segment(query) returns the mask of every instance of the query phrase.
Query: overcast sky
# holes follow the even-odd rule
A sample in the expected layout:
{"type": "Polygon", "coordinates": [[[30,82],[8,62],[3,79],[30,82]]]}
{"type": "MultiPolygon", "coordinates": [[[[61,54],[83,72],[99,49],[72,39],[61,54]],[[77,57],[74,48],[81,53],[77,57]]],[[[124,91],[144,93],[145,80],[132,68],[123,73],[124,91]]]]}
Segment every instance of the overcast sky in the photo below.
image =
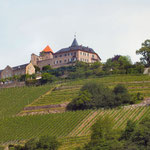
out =
{"type": "Polygon", "coordinates": [[[3,69],[7,65],[14,66],[23,64],[29,62],[31,53],[39,54],[48,44],[53,50],[55,52],[62,48],[70,46],[73,40],[75,32],[76,32],[78,43],[93,48],[98,53],[104,63],[109,58],[117,54],[130,56],[133,62],[139,61],[139,57],[134,52],[141,47],[141,43],[150,38],[150,0],[0,0],[0,69],[3,69]]]}

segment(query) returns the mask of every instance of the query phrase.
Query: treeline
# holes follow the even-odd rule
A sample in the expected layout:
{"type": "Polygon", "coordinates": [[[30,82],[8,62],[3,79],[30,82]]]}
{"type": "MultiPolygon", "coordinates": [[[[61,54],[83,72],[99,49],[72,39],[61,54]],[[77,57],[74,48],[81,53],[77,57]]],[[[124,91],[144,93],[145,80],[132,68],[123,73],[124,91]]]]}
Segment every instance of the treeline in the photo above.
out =
{"type": "Polygon", "coordinates": [[[66,66],[58,68],[50,68],[52,67],[48,65],[43,67],[41,71],[40,68],[36,66],[35,65],[36,73],[32,75],[25,74],[27,75],[16,76],[10,77],[6,79],[1,79],[0,82],[15,81],[25,81],[27,85],[39,85],[47,83],[49,83],[60,80],[69,79],[87,78],[90,77],[99,77],[107,75],[116,74],[142,74],[144,70],[144,66],[142,63],[138,63],[132,64],[132,63],[129,57],[125,56],[117,55],[107,60],[106,63],[103,64],[100,62],[91,63],[91,64],[83,62],[78,61],[70,66],[66,66]],[[37,80],[38,76],[42,78],[37,80]]]}
{"type": "Polygon", "coordinates": [[[62,67],[54,69],[49,66],[44,66],[41,72],[42,76],[41,83],[50,83],[54,81],[66,79],[73,79],[84,78],[95,77],[99,77],[107,75],[116,74],[142,74],[144,70],[144,66],[142,63],[138,63],[132,64],[131,60],[128,58],[130,57],[117,55],[107,60],[106,63],[102,64],[101,62],[97,62],[89,64],[90,63],[80,62],[78,61],[74,64],[72,66],[62,67]]]}

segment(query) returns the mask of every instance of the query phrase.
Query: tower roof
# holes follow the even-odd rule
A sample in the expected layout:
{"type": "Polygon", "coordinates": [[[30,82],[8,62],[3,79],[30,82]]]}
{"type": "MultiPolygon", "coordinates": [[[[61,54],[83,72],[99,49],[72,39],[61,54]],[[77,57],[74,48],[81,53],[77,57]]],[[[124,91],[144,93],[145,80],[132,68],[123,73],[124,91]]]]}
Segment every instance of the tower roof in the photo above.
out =
{"type": "Polygon", "coordinates": [[[72,43],[71,47],[74,47],[79,46],[77,41],[75,37],[72,43]]]}
{"type": "Polygon", "coordinates": [[[51,49],[49,45],[48,44],[45,48],[45,50],[44,48],[42,52],[52,52],[53,54],[53,50],[51,49]]]}

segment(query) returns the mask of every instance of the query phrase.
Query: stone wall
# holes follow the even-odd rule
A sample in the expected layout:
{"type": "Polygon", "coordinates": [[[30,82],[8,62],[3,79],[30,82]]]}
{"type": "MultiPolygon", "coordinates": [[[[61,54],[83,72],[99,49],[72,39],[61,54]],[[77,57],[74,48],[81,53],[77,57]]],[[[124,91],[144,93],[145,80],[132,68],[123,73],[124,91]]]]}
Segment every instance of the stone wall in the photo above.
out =
{"type": "Polygon", "coordinates": [[[15,81],[15,82],[3,84],[0,84],[0,88],[8,88],[17,87],[21,87],[25,86],[25,82],[19,82],[15,81]]]}

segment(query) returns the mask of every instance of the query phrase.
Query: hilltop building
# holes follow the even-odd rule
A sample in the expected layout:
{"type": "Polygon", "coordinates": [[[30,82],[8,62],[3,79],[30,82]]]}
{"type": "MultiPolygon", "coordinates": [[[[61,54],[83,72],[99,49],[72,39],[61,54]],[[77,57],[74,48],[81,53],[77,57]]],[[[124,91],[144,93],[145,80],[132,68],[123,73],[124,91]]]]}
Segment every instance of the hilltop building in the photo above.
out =
{"type": "Polygon", "coordinates": [[[49,65],[53,68],[58,68],[60,67],[74,65],[76,61],[82,61],[88,63],[93,63],[99,61],[101,61],[101,59],[95,51],[91,48],[80,45],[79,46],[75,37],[72,43],[69,47],[61,49],[55,53],[53,51],[49,46],[46,46],[46,48],[40,52],[39,56],[35,54],[31,54],[31,59],[30,63],[14,67],[7,66],[4,70],[0,70],[0,79],[5,78],[11,77],[15,75],[21,75],[28,74],[30,75],[35,73],[35,67],[33,66],[38,66],[42,71],[43,66],[49,65]]]}
{"type": "Polygon", "coordinates": [[[41,70],[43,66],[49,65],[53,68],[56,68],[64,66],[68,66],[72,65],[77,61],[82,61],[88,63],[93,63],[101,60],[101,59],[95,51],[91,48],[80,45],[79,46],[75,37],[71,45],[72,46],[70,46],[66,48],[61,49],[55,53],[54,53],[52,49],[48,46],[41,52],[40,51],[40,55],[38,56],[34,54],[31,55],[31,62],[32,64],[38,66],[41,70]]]}
{"type": "Polygon", "coordinates": [[[7,66],[4,70],[0,70],[0,79],[3,79],[15,76],[16,74],[17,76],[20,75],[29,74],[30,75],[35,73],[35,69],[33,65],[31,64],[33,63],[29,63],[27,64],[26,64],[14,67],[7,66]]]}

